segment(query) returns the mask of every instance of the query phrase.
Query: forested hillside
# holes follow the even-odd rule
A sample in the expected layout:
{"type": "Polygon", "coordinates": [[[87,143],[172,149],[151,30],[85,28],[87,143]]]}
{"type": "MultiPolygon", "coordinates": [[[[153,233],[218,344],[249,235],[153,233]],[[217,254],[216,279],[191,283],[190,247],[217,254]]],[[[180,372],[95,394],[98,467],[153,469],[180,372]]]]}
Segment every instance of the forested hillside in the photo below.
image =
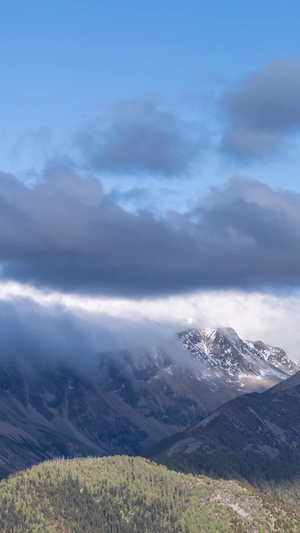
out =
{"type": "Polygon", "coordinates": [[[200,531],[213,533],[284,532],[300,532],[300,517],[298,513],[290,510],[246,486],[234,481],[213,480],[206,477],[180,474],[142,458],[135,458],[124,456],[116,456],[97,459],[93,458],[46,462],[4,480],[0,484],[0,530],[4,533],[44,533],[65,532],[83,533],[141,533],[196,533],[200,531]]]}

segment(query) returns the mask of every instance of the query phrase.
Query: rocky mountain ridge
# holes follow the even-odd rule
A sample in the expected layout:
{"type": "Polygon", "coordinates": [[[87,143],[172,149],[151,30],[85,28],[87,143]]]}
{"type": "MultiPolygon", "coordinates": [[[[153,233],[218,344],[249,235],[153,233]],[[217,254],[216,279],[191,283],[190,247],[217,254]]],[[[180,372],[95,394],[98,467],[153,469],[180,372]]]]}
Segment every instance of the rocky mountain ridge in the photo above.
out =
{"type": "Polygon", "coordinates": [[[216,442],[220,439],[220,449],[231,449],[243,451],[252,450],[259,454],[274,457],[280,454],[282,445],[300,451],[300,371],[296,375],[262,393],[253,393],[242,395],[222,405],[190,429],[186,430],[182,435],[183,439],[179,441],[166,452],[171,455],[180,448],[182,453],[189,453],[192,444],[193,451],[201,450],[204,442],[205,453],[216,449],[216,442]],[[184,441],[185,437],[189,439],[185,448],[184,441]]]}
{"type": "Polygon", "coordinates": [[[258,354],[264,360],[269,364],[274,366],[289,375],[293,375],[300,370],[300,365],[288,358],[286,352],[280,348],[271,346],[260,341],[254,341],[256,342],[249,341],[245,341],[251,350],[255,350],[258,354]]]}
{"type": "Polygon", "coordinates": [[[245,351],[243,342],[237,335],[220,333],[210,336],[210,349],[209,354],[202,350],[200,354],[197,329],[196,343],[192,344],[193,336],[178,334],[183,345],[178,344],[180,359],[173,357],[172,351],[136,349],[109,353],[101,353],[96,359],[88,372],[65,365],[35,366],[34,370],[22,366],[18,360],[2,356],[0,363],[0,472],[2,476],[44,460],[59,456],[107,455],[125,453],[131,455],[142,454],[146,449],[162,439],[197,423],[223,403],[244,392],[265,389],[285,379],[287,375],[251,352],[250,346],[245,351]],[[186,338],[190,341],[187,347],[186,338]]]}
{"type": "Polygon", "coordinates": [[[150,454],[164,457],[163,462],[194,473],[202,473],[206,472],[223,478],[242,479],[299,508],[300,468],[300,370],[296,374],[281,382],[265,392],[246,394],[225,403],[201,421],[189,429],[162,442],[150,454]]]}
{"type": "Polygon", "coordinates": [[[253,382],[261,380],[280,380],[300,370],[300,366],[290,360],[282,349],[266,345],[260,341],[251,342],[242,340],[232,328],[219,328],[215,329],[194,329],[183,331],[177,335],[182,344],[192,355],[195,360],[204,363],[207,368],[214,371],[229,383],[233,383],[241,389],[239,390],[255,389],[253,382]],[[249,381],[251,384],[249,388],[249,381]]]}

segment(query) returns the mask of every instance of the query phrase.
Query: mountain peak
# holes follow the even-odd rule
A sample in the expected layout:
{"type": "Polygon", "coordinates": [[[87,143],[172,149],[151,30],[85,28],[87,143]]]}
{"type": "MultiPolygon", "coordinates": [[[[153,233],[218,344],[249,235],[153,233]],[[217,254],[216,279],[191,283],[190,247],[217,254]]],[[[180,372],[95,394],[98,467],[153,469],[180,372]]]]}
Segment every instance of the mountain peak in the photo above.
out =
{"type": "Polygon", "coordinates": [[[208,369],[216,372],[219,377],[227,382],[238,384],[241,391],[253,389],[253,380],[260,384],[262,389],[266,380],[271,380],[270,387],[274,383],[286,378],[288,374],[280,365],[276,365],[276,358],[272,358],[272,363],[264,358],[254,344],[242,340],[234,329],[230,327],[219,328],[195,329],[189,329],[178,334],[179,339],[183,345],[191,354],[194,359],[200,363],[204,364],[208,369]]]}
{"type": "Polygon", "coordinates": [[[218,328],[218,331],[226,337],[232,341],[241,340],[239,336],[235,330],[231,327],[220,327],[222,328],[218,328]]]}
{"type": "Polygon", "coordinates": [[[287,354],[282,348],[276,347],[266,344],[260,340],[252,342],[253,341],[245,341],[248,346],[251,350],[255,350],[263,360],[272,365],[284,372],[288,375],[292,375],[300,370],[300,366],[296,363],[288,358],[287,354]]]}

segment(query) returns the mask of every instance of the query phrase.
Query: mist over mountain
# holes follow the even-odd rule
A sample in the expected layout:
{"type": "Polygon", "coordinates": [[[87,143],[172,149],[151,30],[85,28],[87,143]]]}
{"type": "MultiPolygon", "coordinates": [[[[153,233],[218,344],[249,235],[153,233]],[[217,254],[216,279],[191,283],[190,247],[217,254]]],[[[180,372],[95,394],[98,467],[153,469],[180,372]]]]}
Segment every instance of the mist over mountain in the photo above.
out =
{"type": "MultiPolygon", "coordinates": [[[[251,349],[232,329],[202,330],[188,330],[171,337],[160,346],[127,348],[111,350],[99,350],[97,354],[76,353],[75,358],[57,357],[39,360],[35,357],[23,364],[19,364],[25,352],[2,353],[0,367],[0,464],[2,475],[32,465],[42,460],[64,455],[68,457],[94,455],[126,454],[134,455],[143,453],[151,446],[162,439],[197,423],[223,403],[245,392],[263,390],[288,377],[280,368],[288,360],[283,351],[269,365],[256,349],[251,349]]],[[[64,329],[66,343],[69,329],[64,329]]],[[[71,343],[70,350],[75,348],[71,343]]]]}

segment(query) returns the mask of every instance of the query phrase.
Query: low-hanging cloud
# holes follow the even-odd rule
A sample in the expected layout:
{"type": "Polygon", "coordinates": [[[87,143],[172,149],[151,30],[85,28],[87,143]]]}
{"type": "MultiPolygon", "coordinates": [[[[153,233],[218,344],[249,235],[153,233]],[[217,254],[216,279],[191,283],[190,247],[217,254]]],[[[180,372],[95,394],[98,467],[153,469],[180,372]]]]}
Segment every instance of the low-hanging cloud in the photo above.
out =
{"type": "Polygon", "coordinates": [[[29,189],[10,175],[0,175],[0,259],[3,278],[61,290],[93,294],[122,295],[133,297],[154,296],[185,292],[203,288],[248,288],[262,286],[288,286],[300,283],[300,194],[275,189],[256,181],[237,176],[221,187],[212,189],[209,196],[201,199],[192,211],[183,215],[173,211],[159,218],[147,211],[136,213],[126,211],[104,195],[99,181],[94,178],[82,178],[66,169],[49,175],[33,189],[29,189]]]}
{"type": "Polygon", "coordinates": [[[99,362],[98,355],[104,353],[113,358],[123,358],[128,350],[132,356],[143,358],[145,350],[149,356],[155,356],[158,350],[166,350],[172,361],[187,368],[195,366],[193,360],[186,357],[186,352],[177,339],[176,332],[181,330],[183,321],[178,319],[173,322],[163,320],[159,323],[144,315],[141,320],[126,317],[125,313],[113,314],[109,308],[95,313],[75,306],[65,305],[63,294],[60,299],[53,298],[45,304],[41,293],[30,294],[30,288],[26,294],[9,294],[6,299],[0,289],[0,338],[1,346],[0,363],[6,365],[14,361],[22,371],[46,370],[54,366],[71,369],[87,377],[99,376],[97,369],[99,362]]]}
{"type": "Polygon", "coordinates": [[[44,307],[28,298],[20,298],[13,301],[0,301],[0,318],[1,364],[13,360],[18,362],[18,366],[23,370],[40,369],[54,363],[62,365],[71,364],[73,369],[88,370],[96,365],[96,355],[103,346],[109,345],[109,332],[99,324],[97,331],[97,345],[95,342],[96,330],[92,323],[84,321],[60,306],[44,307]]]}
{"type": "Polygon", "coordinates": [[[266,294],[255,292],[231,291],[202,291],[187,295],[179,295],[166,298],[137,300],[116,298],[91,297],[38,290],[23,284],[13,283],[0,283],[0,325],[1,359],[16,359],[23,368],[38,368],[52,364],[71,365],[73,370],[78,369],[81,373],[87,370],[90,376],[97,361],[96,355],[102,352],[123,356],[125,350],[138,354],[146,351],[150,354],[155,354],[158,348],[163,350],[178,364],[185,366],[191,362],[176,339],[176,333],[189,328],[198,328],[233,327],[243,339],[258,340],[284,348],[292,359],[299,361],[300,332],[298,326],[298,318],[300,310],[300,296],[266,294]]]}
{"type": "Polygon", "coordinates": [[[201,143],[191,136],[191,128],[172,112],[160,109],[157,101],[153,99],[136,99],[136,100],[120,102],[114,106],[110,118],[106,124],[100,122],[91,124],[80,130],[76,136],[76,143],[81,153],[84,163],[94,170],[99,171],[107,171],[117,173],[128,172],[151,173],[151,175],[163,175],[167,177],[173,177],[187,173],[191,163],[201,149],[201,143]]]}
{"type": "Polygon", "coordinates": [[[224,95],[221,101],[221,105],[227,116],[229,123],[222,140],[222,149],[229,154],[239,158],[246,158],[262,157],[279,149],[287,142],[291,135],[300,131],[300,62],[295,60],[276,60],[261,70],[252,74],[238,90],[230,92],[224,95]]]}

